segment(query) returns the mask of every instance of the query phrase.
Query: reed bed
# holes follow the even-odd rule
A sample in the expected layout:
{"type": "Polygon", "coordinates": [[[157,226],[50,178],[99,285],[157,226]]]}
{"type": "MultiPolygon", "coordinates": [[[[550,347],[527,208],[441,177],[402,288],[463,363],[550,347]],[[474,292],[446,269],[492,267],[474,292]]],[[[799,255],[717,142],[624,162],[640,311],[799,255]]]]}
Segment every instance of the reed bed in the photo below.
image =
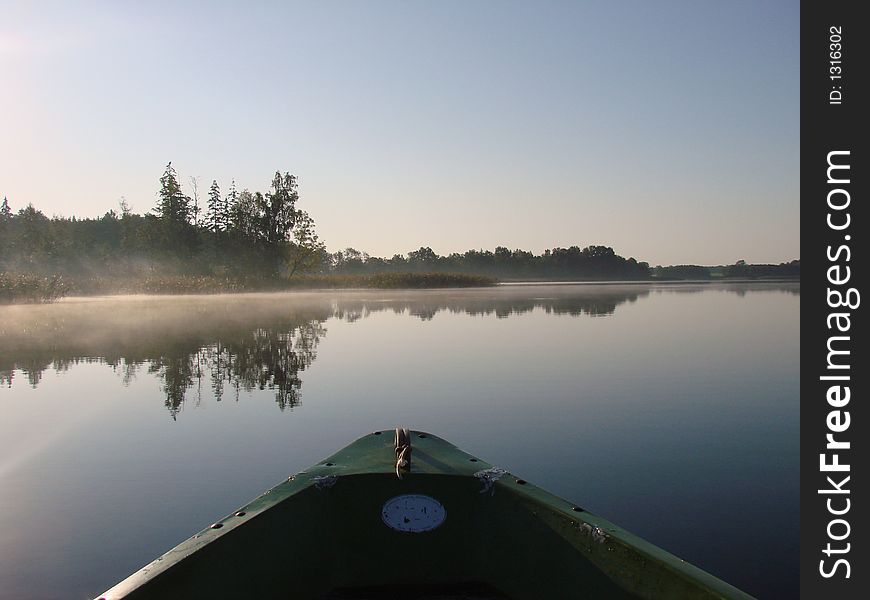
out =
{"type": "Polygon", "coordinates": [[[0,304],[25,303],[49,303],[65,296],[71,291],[71,287],[67,281],[59,275],[41,276],[33,274],[0,272],[0,304]]]}

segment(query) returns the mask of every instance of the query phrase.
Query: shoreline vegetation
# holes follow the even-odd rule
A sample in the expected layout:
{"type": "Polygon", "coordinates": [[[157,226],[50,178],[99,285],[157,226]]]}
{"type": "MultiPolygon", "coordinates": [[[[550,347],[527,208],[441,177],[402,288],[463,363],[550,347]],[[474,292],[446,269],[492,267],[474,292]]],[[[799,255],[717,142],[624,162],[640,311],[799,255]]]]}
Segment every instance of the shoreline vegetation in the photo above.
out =
{"type": "Polygon", "coordinates": [[[147,215],[133,214],[125,200],[100,218],[49,217],[30,204],[14,212],[5,196],[0,204],[0,304],[50,302],[69,295],[222,293],[327,288],[354,288],[409,289],[492,286],[499,282],[564,281],[647,281],[800,279],[800,260],[768,266],[738,261],[732,265],[710,267],[694,265],[656,266],[617,254],[612,247],[599,245],[556,247],[538,253],[499,246],[493,250],[475,249],[443,256],[426,247],[389,258],[376,257],[351,247],[330,253],[317,234],[314,219],[298,207],[299,197],[296,175],[277,171],[267,192],[238,190],[233,180],[225,194],[215,179],[206,193],[200,193],[199,178],[191,177],[185,190],[175,169],[170,162],[159,179],[156,205],[147,215]]]}
{"type": "Polygon", "coordinates": [[[291,280],[223,279],[212,276],[149,276],[132,279],[110,279],[98,277],[83,279],[71,279],[56,275],[45,277],[29,274],[13,274],[0,272],[0,305],[13,304],[51,303],[68,296],[153,295],[177,295],[270,292],[334,289],[429,289],[493,287],[499,284],[572,283],[594,282],[644,284],[666,283],[767,282],[799,281],[799,276],[779,275],[754,277],[736,276],[719,276],[695,278],[651,277],[644,279],[555,279],[551,278],[498,280],[492,277],[459,273],[380,273],[365,275],[300,275],[291,280]]]}
{"type": "Polygon", "coordinates": [[[66,278],[59,275],[41,276],[30,274],[15,274],[0,272],[0,304],[29,303],[50,303],[67,296],[138,295],[174,295],[264,292],[323,289],[428,289],[484,287],[498,285],[498,279],[484,276],[456,273],[382,273],[363,275],[299,275],[291,279],[278,280],[266,279],[234,279],[203,275],[148,276],[133,278],[66,278]]]}

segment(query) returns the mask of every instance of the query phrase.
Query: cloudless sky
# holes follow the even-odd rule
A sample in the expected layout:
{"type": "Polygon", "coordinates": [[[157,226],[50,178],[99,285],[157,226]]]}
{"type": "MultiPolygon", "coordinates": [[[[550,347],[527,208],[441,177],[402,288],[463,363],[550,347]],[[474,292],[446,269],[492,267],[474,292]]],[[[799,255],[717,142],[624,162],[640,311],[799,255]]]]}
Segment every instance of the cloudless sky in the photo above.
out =
{"type": "Polygon", "coordinates": [[[0,0],[0,192],[16,210],[31,202],[48,215],[100,216],[125,197],[136,213],[154,207],[159,176],[170,159],[185,182],[198,175],[202,196],[215,178],[225,190],[234,177],[239,187],[265,191],[275,170],[287,170],[299,176],[301,200],[331,251],[350,246],[384,257],[429,245],[439,254],[501,245],[541,252],[545,247],[602,244],[651,264],[777,262],[799,258],[799,3],[795,1],[647,1],[505,2],[501,1],[357,2],[35,2],[0,0]]]}

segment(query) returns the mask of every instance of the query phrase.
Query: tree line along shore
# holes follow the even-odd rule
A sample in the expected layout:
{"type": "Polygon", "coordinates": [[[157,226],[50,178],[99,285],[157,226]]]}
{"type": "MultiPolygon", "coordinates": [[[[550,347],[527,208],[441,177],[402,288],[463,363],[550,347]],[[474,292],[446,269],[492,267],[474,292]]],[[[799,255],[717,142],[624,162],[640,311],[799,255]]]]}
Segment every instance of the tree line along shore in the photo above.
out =
{"type": "Polygon", "coordinates": [[[472,250],[441,256],[428,247],[383,259],[352,248],[330,252],[317,234],[314,219],[300,207],[297,180],[293,174],[276,172],[267,191],[238,190],[233,181],[224,192],[216,180],[205,191],[194,177],[184,189],[175,168],[169,162],[160,178],[156,205],[145,215],[133,213],[123,198],[118,207],[97,218],[49,217],[30,203],[16,211],[5,196],[0,206],[0,303],[50,301],[68,295],[124,293],[207,293],[341,287],[417,288],[484,286],[511,280],[701,280],[735,278],[800,278],[800,264],[798,260],[776,265],[750,265],[741,260],[732,265],[707,267],[694,265],[656,266],[619,255],[610,247],[600,245],[556,247],[537,254],[519,249],[472,250]]]}

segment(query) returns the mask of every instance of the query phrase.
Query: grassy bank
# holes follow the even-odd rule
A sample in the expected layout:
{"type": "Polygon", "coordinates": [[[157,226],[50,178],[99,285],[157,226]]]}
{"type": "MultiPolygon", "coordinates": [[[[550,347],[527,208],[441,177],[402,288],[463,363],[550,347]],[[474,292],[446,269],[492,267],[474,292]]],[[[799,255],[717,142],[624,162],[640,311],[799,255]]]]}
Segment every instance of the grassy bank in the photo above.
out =
{"type": "Polygon", "coordinates": [[[420,289],[462,287],[482,287],[495,285],[497,280],[490,277],[452,273],[390,273],[359,275],[301,275],[290,279],[224,278],[213,276],[159,276],[155,275],[129,279],[101,277],[63,278],[59,276],[42,277],[30,274],[0,273],[0,304],[21,303],[48,303],[69,295],[158,294],[203,294],[278,291],[300,289],[376,288],[381,289],[420,289]]]}

